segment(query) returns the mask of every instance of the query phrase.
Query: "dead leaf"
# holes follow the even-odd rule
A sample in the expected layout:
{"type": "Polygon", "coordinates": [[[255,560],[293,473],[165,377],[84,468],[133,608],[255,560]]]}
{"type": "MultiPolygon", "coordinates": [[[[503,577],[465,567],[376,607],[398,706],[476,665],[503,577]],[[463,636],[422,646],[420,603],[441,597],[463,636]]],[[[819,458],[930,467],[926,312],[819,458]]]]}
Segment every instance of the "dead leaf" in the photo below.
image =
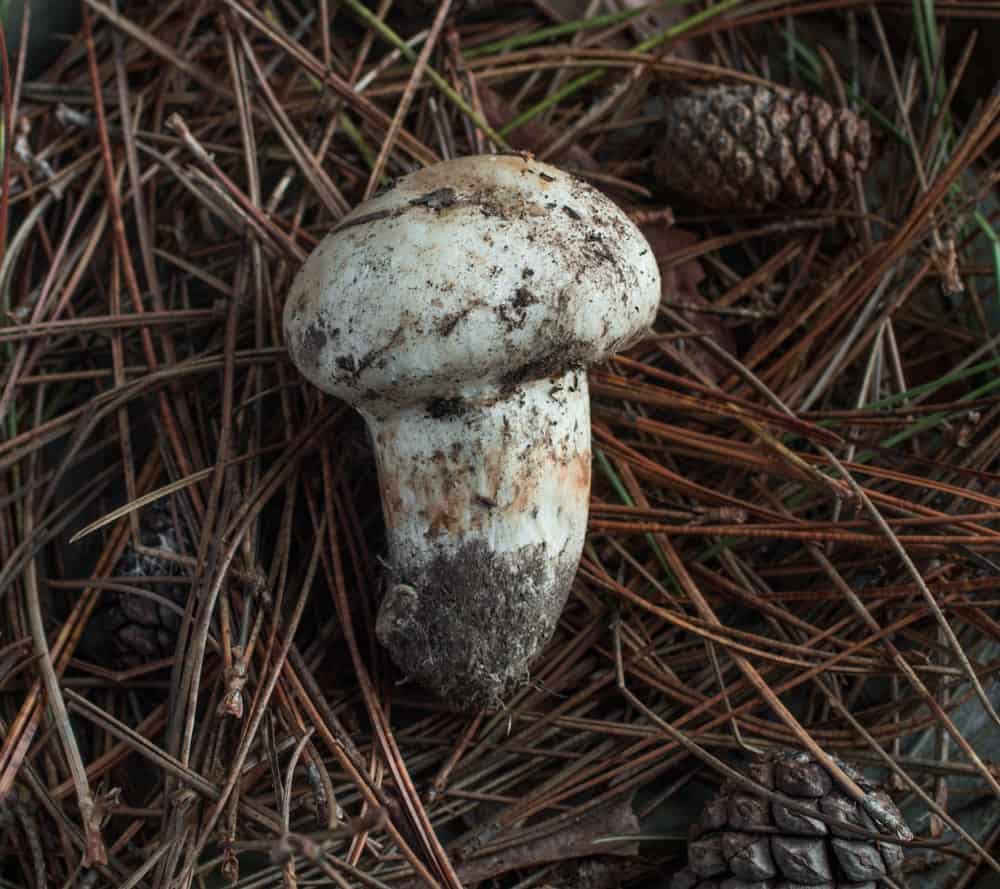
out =
{"type": "MultiPolygon", "coordinates": [[[[540,153],[557,138],[558,133],[542,120],[536,118],[509,132],[506,139],[514,149],[536,153],[540,153]]],[[[481,83],[477,87],[479,97],[484,116],[492,128],[501,128],[516,117],[517,113],[506,100],[489,87],[481,83]]],[[[599,165],[588,152],[578,145],[573,145],[552,160],[557,165],[561,164],[585,171],[599,171],[599,165]]]]}
{"type": "Polygon", "coordinates": [[[652,248],[660,268],[662,283],[661,287],[663,297],[672,301],[694,294],[699,296],[698,286],[706,277],[700,262],[695,259],[686,261],[679,265],[672,264],[674,255],[696,244],[701,239],[696,233],[675,227],[667,221],[641,225],[640,229],[652,248]]]}
{"type": "MultiPolygon", "coordinates": [[[[735,352],[736,346],[734,338],[720,316],[696,309],[711,309],[712,303],[700,293],[699,286],[706,277],[702,264],[696,259],[689,259],[677,264],[675,258],[678,253],[699,242],[699,234],[675,227],[666,221],[639,226],[654,252],[661,272],[661,299],[680,306],[689,305],[693,310],[678,309],[679,314],[727,351],[735,352]]],[[[670,346],[685,357],[712,382],[719,382],[726,374],[726,368],[695,341],[680,339],[670,346]]]]}

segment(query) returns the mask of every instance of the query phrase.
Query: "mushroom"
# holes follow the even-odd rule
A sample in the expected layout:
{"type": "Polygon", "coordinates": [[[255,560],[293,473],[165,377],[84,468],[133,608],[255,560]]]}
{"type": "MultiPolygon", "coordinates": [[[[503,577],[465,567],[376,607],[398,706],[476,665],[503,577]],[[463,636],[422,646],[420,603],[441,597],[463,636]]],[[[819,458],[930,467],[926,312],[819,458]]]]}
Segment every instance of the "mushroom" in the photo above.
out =
{"type": "Polygon", "coordinates": [[[636,341],[650,328],[660,299],[660,278],[653,252],[635,225],[602,193],[565,172],[522,155],[490,155],[448,160],[405,176],[346,216],[313,251],[293,282],[284,311],[285,334],[293,363],[315,386],[352,404],[365,417],[376,452],[382,503],[389,541],[389,575],[375,633],[401,670],[442,697],[464,707],[494,706],[528,676],[529,664],[551,637],[578,567],[587,523],[591,468],[589,400],[585,368],[636,341]]]}

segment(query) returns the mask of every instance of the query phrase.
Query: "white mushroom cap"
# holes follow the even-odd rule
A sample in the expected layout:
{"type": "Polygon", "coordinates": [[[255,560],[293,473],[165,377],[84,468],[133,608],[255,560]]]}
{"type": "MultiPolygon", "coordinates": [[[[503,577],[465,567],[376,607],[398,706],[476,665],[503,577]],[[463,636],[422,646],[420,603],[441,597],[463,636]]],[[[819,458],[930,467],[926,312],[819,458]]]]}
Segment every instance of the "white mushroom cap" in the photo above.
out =
{"type": "Polygon", "coordinates": [[[556,168],[520,155],[473,156],[438,164],[406,176],[347,216],[318,246],[295,279],[285,309],[285,332],[293,361],[316,386],[369,411],[382,401],[398,405],[442,397],[473,384],[503,384],[553,376],[571,367],[587,366],[622,348],[651,325],[659,298],[659,275],[655,258],[637,227],[602,192],[556,168]]]}

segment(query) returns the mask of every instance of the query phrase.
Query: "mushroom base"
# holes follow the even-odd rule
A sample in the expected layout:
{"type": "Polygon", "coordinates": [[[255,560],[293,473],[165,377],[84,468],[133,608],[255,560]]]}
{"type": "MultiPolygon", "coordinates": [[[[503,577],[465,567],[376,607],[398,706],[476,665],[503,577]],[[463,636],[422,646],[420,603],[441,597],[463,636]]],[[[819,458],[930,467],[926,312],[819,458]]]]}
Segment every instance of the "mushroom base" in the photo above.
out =
{"type": "Polygon", "coordinates": [[[571,587],[585,536],[590,484],[589,401],[584,373],[574,372],[521,386],[513,394],[494,388],[463,392],[453,400],[463,408],[446,417],[416,407],[369,420],[376,446],[384,511],[389,532],[391,579],[377,619],[376,634],[402,671],[451,703],[464,708],[492,707],[529,676],[529,664],[551,637],[571,587]]]}
{"type": "Polygon", "coordinates": [[[465,710],[497,707],[505,696],[529,679],[529,665],[550,639],[569,592],[576,566],[554,581],[545,584],[546,558],[544,545],[526,546],[519,552],[500,554],[492,551],[481,541],[468,541],[452,554],[441,553],[422,573],[417,586],[396,584],[389,588],[378,614],[377,635],[399,668],[441,698],[465,710]]]}

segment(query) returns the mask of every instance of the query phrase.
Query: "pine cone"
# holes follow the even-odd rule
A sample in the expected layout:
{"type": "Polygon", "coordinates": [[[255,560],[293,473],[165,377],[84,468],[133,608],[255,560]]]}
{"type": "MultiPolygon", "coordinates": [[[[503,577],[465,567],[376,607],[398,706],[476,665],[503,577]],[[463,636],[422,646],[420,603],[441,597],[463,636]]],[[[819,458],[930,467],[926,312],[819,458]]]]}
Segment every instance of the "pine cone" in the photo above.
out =
{"type": "MultiPolygon", "coordinates": [[[[145,596],[110,590],[103,595],[101,608],[90,623],[85,644],[85,652],[100,663],[115,669],[125,669],[173,656],[188,588],[185,584],[143,583],[145,577],[181,576],[184,570],[175,562],[139,551],[129,543],[112,574],[131,585],[148,589],[159,597],[175,604],[176,609],[145,596]]],[[[175,524],[169,507],[160,500],[140,512],[140,537],[143,547],[171,553],[182,553],[186,548],[186,536],[175,524]]]]}
{"type": "MultiPolygon", "coordinates": [[[[863,809],[837,789],[829,773],[807,753],[784,751],[759,759],[749,769],[752,780],[791,798],[826,817],[826,821],[815,819],[731,785],[724,785],[719,794],[706,804],[698,821],[692,828],[688,844],[688,866],[675,875],[670,889],[858,889],[871,889],[884,884],[884,877],[898,878],[904,853],[900,845],[881,843],[851,833],[836,825],[845,824],[876,832],[880,830],[863,809]]],[[[854,769],[838,760],[838,764],[867,793],[875,795],[880,821],[897,824],[896,830],[903,837],[909,836],[898,810],[887,795],[880,793],[854,769]]]]}
{"type": "Polygon", "coordinates": [[[800,206],[837,192],[849,182],[854,173],[867,169],[871,145],[870,125],[848,109],[835,109],[821,98],[801,93],[747,85],[694,86],[688,94],[667,100],[665,146],[656,163],[656,173],[664,185],[685,194],[708,208],[754,210],[777,204],[800,206]]]}

